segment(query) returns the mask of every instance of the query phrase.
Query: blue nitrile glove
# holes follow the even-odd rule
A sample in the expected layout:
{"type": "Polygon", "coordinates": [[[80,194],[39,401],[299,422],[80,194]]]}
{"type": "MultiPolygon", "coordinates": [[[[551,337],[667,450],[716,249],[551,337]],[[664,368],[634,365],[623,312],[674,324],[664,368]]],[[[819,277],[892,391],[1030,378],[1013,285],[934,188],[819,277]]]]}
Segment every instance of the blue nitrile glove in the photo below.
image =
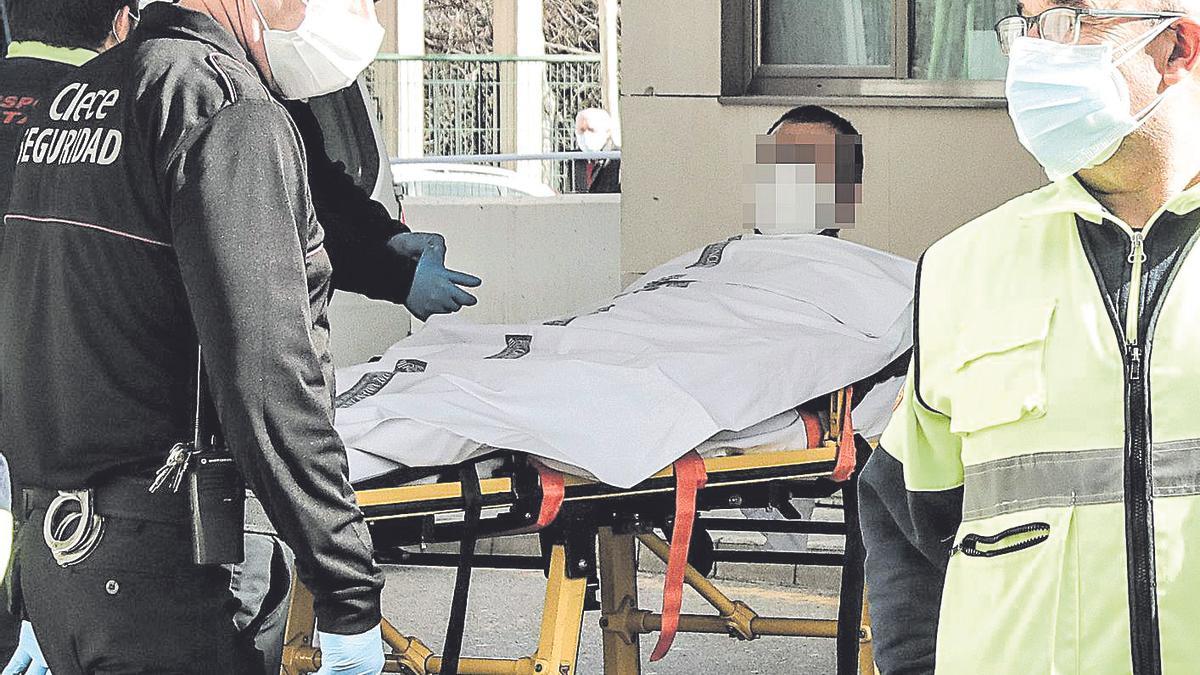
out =
{"type": "Polygon", "coordinates": [[[380,675],[385,663],[381,630],[378,625],[364,633],[353,635],[342,635],[322,632],[318,631],[318,642],[321,653],[321,666],[315,675],[380,675]]]}
{"type": "Polygon", "coordinates": [[[50,675],[49,669],[36,638],[32,624],[28,621],[23,621],[21,625],[19,643],[13,656],[0,675],[50,675]]]}
{"type": "Polygon", "coordinates": [[[477,303],[475,296],[459,287],[479,287],[482,281],[475,276],[447,269],[444,264],[446,251],[445,239],[439,234],[410,232],[396,235],[389,240],[388,246],[400,254],[418,261],[410,292],[404,304],[414,316],[423,321],[435,314],[447,314],[459,311],[464,306],[470,306],[477,303]]]}

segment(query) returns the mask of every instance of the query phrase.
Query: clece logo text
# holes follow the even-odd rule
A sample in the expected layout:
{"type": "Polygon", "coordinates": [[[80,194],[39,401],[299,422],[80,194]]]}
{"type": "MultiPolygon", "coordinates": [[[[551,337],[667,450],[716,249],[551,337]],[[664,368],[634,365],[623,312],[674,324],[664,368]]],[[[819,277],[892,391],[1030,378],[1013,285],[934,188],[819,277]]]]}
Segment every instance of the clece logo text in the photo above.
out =
{"type": "Polygon", "coordinates": [[[118,129],[96,126],[75,127],[73,123],[101,123],[108,119],[121,94],[119,90],[90,90],[88,84],[76,82],[66,85],[56,96],[50,106],[49,113],[51,120],[69,125],[69,127],[30,127],[25,133],[19,149],[18,163],[53,164],[87,164],[110,165],[119,158],[123,145],[123,133],[118,129]]]}

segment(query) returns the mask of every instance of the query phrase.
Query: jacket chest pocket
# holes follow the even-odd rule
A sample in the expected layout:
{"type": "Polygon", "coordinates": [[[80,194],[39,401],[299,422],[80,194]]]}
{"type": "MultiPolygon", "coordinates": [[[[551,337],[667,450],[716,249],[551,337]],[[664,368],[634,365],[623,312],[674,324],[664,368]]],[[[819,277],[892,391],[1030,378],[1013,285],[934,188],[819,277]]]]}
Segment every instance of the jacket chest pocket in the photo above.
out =
{"type": "Polygon", "coordinates": [[[1002,313],[991,314],[978,318],[962,331],[962,343],[953,359],[956,366],[950,382],[951,413],[950,428],[953,433],[969,434],[1030,418],[1043,417],[1046,413],[1047,403],[1045,365],[1045,349],[1056,305],[1053,299],[1014,307],[1010,306],[1002,313]]]}

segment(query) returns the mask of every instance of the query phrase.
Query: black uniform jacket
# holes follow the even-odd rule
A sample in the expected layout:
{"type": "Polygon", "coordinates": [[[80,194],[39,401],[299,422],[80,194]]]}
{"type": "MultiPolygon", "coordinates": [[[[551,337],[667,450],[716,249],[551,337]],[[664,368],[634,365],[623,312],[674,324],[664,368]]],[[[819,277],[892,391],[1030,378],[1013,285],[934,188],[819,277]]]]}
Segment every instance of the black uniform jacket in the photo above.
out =
{"type": "Polygon", "coordinates": [[[34,58],[21,57],[0,59],[0,213],[6,212],[10,192],[16,149],[26,130],[30,115],[36,110],[55,83],[75,70],[76,66],[65,63],[34,58]]]}
{"type": "Polygon", "coordinates": [[[130,41],[104,54],[69,77],[32,119],[19,149],[13,196],[5,221],[0,276],[0,437],[19,483],[54,488],[75,488],[99,484],[113,475],[146,474],[162,463],[172,443],[190,438],[196,339],[201,343],[223,435],[278,531],[296,550],[299,576],[317,595],[317,615],[326,631],[354,633],[378,624],[381,574],[372,560],[370,538],[348,482],[345,451],[332,425],[333,371],[328,346],[329,261],[309,194],[303,147],[287,112],[271,97],[238,42],[209,16],[158,2],[144,10],[142,24],[130,41]]]}
{"type": "MultiPolygon", "coordinates": [[[[309,102],[291,101],[285,103],[299,130],[307,152],[309,178],[318,219],[326,232],[326,247],[334,269],[332,284],[336,290],[357,293],[375,299],[401,304],[407,300],[418,261],[389,247],[388,242],[394,235],[410,231],[401,220],[394,219],[382,204],[369,198],[378,175],[375,131],[357,84],[309,102]],[[314,109],[319,106],[342,110],[347,128],[326,130],[314,109]],[[333,158],[329,145],[335,151],[349,149],[337,146],[353,144],[361,155],[353,168],[333,158]]],[[[324,124],[333,124],[335,120],[325,119],[324,124]]],[[[390,183],[390,175],[383,178],[390,183]]]]}

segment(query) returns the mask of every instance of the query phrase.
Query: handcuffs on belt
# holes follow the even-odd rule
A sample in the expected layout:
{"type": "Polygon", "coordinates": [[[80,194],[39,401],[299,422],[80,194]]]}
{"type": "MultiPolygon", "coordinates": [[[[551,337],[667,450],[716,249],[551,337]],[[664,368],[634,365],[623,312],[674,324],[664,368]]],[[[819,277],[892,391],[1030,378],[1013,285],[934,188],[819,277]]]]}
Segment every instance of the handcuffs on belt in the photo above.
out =
{"type": "MultiPolygon", "coordinates": [[[[241,562],[244,556],[243,539],[245,489],[233,458],[226,450],[213,450],[210,435],[203,432],[203,415],[205,411],[205,379],[202,356],[197,348],[195,419],[192,443],[176,443],[148,489],[149,493],[156,493],[163,488],[178,494],[187,476],[191,476],[188,501],[191,507],[192,561],[199,566],[241,562]]],[[[95,493],[90,489],[60,491],[47,508],[43,524],[43,538],[58,565],[65,568],[82,562],[95,550],[104,533],[105,520],[95,509],[95,493]],[[76,505],[78,509],[63,510],[76,505]]]]}
{"type": "Polygon", "coordinates": [[[95,550],[101,539],[104,532],[104,519],[99,513],[95,512],[94,493],[89,489],[71,491],[67,490],[59,491],[58,495],[47,507],[43,523],[43,538],[58,565],[65,568],[77,564],[85,559],[95,550]],[[60,512],[72,505],[77,505],[78,510],[66,513],[60,517],[60,512]]]}
{"type": "MultiPolygon", "coordinates": [[[[104,533],[105,518],[96,511],[95,492],[90,489],[75,490],[59,490],[58,495],[48,505],[43,523],[43,538],[57,564],[64,568],[83,562],[97,547],[104,533]]],[[[159,471],[156,479],[149,489],[149,493],[156,493],[163,485],[173,492],[178,492],[194,453],[189,450],[190,446],[181,443],[172,448],[167,462],[159,471]]]]}

